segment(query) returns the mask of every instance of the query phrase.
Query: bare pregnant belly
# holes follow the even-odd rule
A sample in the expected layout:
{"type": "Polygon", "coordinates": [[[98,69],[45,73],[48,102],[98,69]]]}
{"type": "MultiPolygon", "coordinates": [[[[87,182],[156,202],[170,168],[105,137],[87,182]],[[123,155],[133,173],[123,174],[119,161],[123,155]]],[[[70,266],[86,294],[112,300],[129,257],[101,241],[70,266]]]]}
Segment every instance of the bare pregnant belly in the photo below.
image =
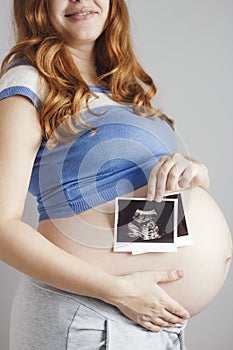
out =
{"type": "MultiPolygon", "coordinates": [[[[130,253],[117,253],[112,251],[113,239],[114,211],[114,205],[113,201],[71,217],[58,219],[44,220],[39,223],[38,230],[46,237],[55,244],[74,255],[112,274],[120,275],[135,271],[154,270],[183,269],[184,273],[184,278],[177,282],[160,284],[169,294],[189,311],[191,315],[195,315],[205,308],[214,298],[220,290],[226,278],[230,266],[232,251],[232,241],[228,225],[219,207],[208,193],[199,188],[188,190],[189,198],[186,204],[186,213],[190,231],[193,237],[193,245],[178,248],[178,252],[166,253],[146,253],[134,256],[130,253]]],[[[145,187],[134,192],[133,197],[146,197],[146,191],[145,187]]]]}

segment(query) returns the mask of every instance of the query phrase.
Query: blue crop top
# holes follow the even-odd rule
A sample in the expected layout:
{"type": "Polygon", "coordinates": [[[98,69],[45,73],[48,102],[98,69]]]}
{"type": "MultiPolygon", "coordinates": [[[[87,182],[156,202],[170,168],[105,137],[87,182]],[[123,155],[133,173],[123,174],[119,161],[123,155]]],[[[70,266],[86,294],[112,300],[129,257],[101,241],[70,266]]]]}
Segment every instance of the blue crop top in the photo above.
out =
{"type": "MultiPolygon", "coordinates": [[[[88,123],[97,127],[97,133],[93,135],[91,129],[81,128],[80,134],[72,141],[66,144],[59,143],[53,150],[46,149],[46,140],[43,138],[34,162],[29,187],[29,191],[36,197],[39,220],[71,216],[128,193],[147,184],[150,172],[161,156],[177,152],[177,144],[175,134],[167,122],[159,118],[142,117],[135,114],[131,105],[117,103],[111,99],[110,93],[101,87],[93,86],[89,88],[95,94],[90,98],[89,103],[92,113],[85,107],[82,111],[82,119],[88,123]]],[[[16,95],[21,95],[30,99],[37,109],[46,97],[46,86],[41,83],[35,68],[26,64],[11,67],[0,80],[0,99],[16,95]]]]}

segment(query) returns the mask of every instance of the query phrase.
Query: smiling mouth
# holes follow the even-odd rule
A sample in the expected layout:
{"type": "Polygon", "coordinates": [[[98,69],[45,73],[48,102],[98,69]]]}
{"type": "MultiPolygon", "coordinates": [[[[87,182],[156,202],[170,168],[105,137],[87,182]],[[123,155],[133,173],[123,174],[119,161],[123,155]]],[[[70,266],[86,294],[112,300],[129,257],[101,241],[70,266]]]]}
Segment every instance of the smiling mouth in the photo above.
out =
{"type": "Polygon", "coordinates": [[[71,13],[66,14],[65,17],[81,17],[79,18],[94,14],[98,13],[97,12],[90,10],[84,10],[80,11],[76,11],[71,13]]]}

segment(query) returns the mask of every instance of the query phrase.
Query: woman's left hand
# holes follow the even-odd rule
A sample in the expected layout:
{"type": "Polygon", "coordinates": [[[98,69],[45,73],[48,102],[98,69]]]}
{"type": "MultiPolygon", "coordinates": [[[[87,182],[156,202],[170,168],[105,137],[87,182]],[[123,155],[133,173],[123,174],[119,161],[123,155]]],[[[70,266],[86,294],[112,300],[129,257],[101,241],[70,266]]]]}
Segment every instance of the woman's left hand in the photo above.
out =
{"type": "Polygon", "coordinates": [[[185,189],[193,186],[197,186],[201,187],[206,190],[208,189],[209,185],[209,180],[208,171],[205,165],[196,161],[193,159],[179,153],[174,154],[165,156],[162,156],[151,171],[149,178],[148,185],[148,200],[152,200],[154,199],[158,202],[162,201],[163,196],[166,191],[177,191],[181,189],[185,189]]]}

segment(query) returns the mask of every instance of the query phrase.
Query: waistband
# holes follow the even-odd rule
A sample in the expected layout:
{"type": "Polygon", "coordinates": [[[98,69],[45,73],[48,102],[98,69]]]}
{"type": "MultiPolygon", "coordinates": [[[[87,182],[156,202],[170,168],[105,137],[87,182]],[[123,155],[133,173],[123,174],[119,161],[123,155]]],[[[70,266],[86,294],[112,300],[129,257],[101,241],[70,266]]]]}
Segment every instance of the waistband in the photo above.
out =
{"type": "MultiPolygon", "coordinates": [[[[66,298],[70,298],[85,306],[95,310],[105,317],[110,320],[117,320],[122,319],[122,321],[131,324],[135,322],[128,318],[118,309],[118,308],[111,304],[105,302],[99,299],[92,297],[85,296],[69,292],[56,288],[45,283],[39,281],[27,275],[23,275],[23,280],[27,283],[31,284],[37,287],[51,292],[57,294],[64,296],[66,298]]],[[[175,333],[180,337],[180,341],[184,343],[184,330],[187,325],[187,321],[183,324],[177,324],[173,327],[163,327],[163,331],[170,333],[175,333]]]]}

